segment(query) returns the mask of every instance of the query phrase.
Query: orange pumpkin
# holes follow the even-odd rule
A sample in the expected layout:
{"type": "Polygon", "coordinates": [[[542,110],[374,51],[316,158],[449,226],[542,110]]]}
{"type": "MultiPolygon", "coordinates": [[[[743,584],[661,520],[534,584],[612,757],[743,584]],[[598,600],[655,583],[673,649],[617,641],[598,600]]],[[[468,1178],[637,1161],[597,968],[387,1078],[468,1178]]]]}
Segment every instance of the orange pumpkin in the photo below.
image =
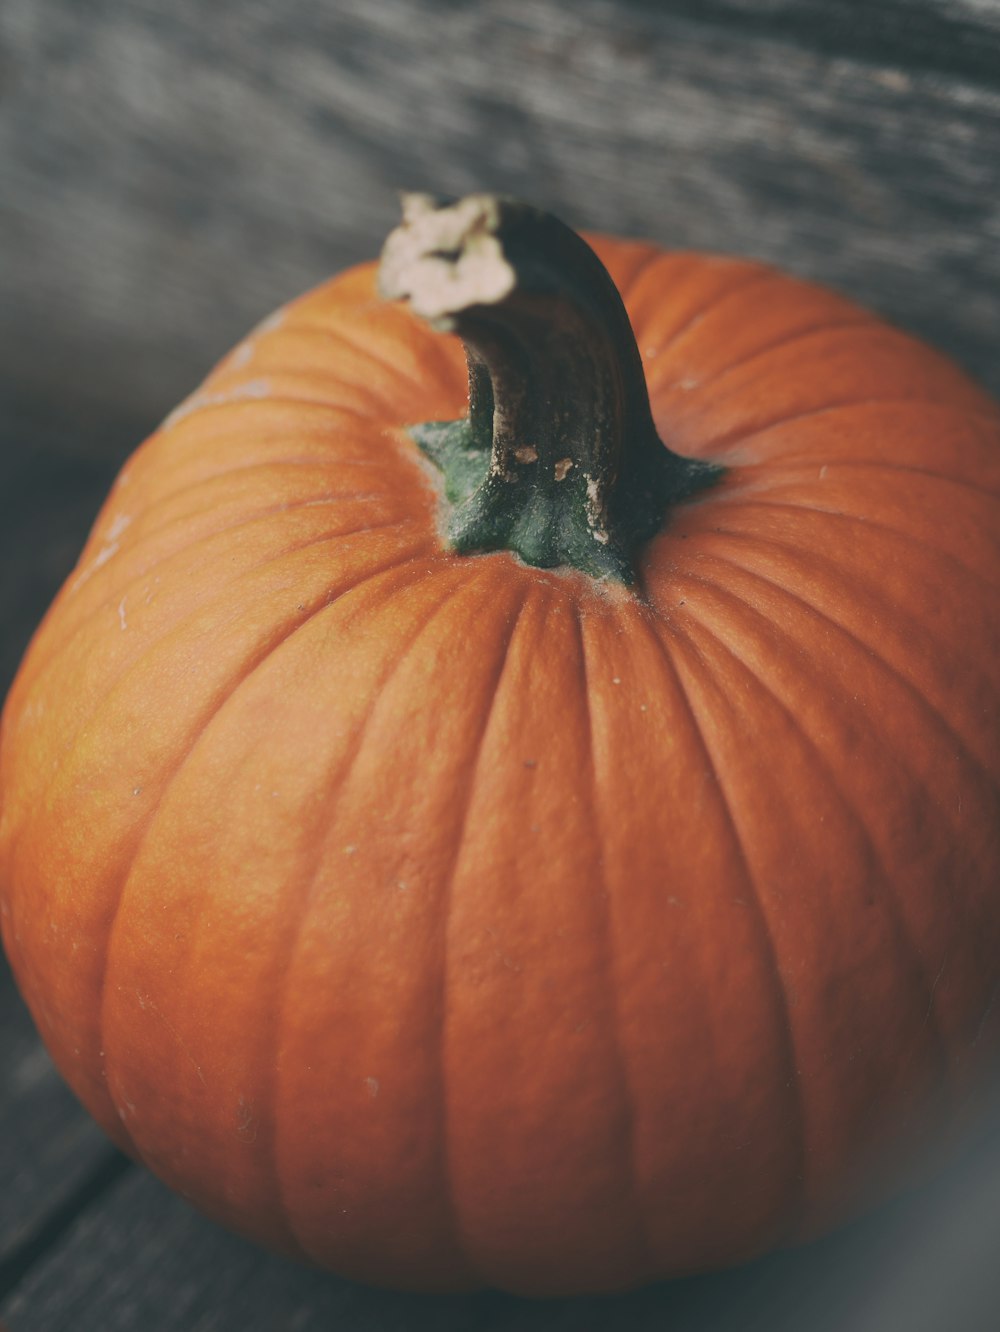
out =
{"type": "Polygon", "coordinates": [[[0,862],[4,942],[26,1000],[58,1067],[111,1137],[201,1208],[262,1242],[378,1284],[456,1289],[488,1284],[526,1293],[602,1290],[739,1259],[822,1230],[891,1185],[901,1164],[960,1117],[1000,1039],[1000,847],[997,623],[1000,411],[957,367],[839,296],[753,263],[606,239],[593,242],[630,314],[650,393],[618,297],[586,244],[530,209],[477,196],[446,207],[415,198],[385,254],[381,299],[374,264],[345,273],[263,323],[125,465],[81,559],[30,648],[2,719],[0,862]],[[417,442],[448,468],[447,494],[417,442]]]}

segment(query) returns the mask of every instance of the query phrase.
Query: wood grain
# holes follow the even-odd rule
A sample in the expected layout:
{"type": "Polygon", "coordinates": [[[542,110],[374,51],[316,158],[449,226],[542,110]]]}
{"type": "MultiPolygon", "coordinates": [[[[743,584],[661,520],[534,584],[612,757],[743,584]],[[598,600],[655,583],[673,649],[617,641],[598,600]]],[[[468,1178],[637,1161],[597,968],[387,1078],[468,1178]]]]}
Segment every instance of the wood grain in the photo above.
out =
{"type": "Polygon", "coordinates": [[[482,4],[387,0],[366,6],[221,0],[209,12],[203,2],[6,0],[0,30],[5,92],[0,142],[5,182],[0,208],[0,366],[37,391],[125,406],[152,424],[257,317],[341,265],[373,254],[395,219],[397,187],[456,193],[487,187],[535,199],[580,225],[649,236],[667,244],[750,253],[836,285],[949,350],[998,391],[1000,372],[993,350],[1000,309],[1000,71],[996,2],[860,4],[786,3],[616,3],[612,0],[490,0],[482,4]]]}
{"type": "Polygon", "coordinates": [[[0,1099],[0,1301],[18,1281],[29,1259],[57,1215],[78,1210],[76,1203],[101,1182],[114,1157],[103,1135],[82,1111],[57,1074],[37,1038],[27,1014],[15,992],[9,969],[0,957],[0,1046],[3,1082],[0,1099]]]}

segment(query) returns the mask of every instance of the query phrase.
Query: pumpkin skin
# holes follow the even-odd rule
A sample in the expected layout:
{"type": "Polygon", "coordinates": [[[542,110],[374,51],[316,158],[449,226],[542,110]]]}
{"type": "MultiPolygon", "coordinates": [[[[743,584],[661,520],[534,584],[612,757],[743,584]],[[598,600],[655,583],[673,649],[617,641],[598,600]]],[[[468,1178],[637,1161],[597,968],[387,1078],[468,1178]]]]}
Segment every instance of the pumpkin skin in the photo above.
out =
{"type": "Polygon", "coordinates": [[[490,1285],[529,1294],[611,1289],[735,1261],[820,1232],[896,1183],[899,1166],[959,1120],[1000,1040],[1000,836],[996,595],[999,582],[1000,411],[947,360],[838,296],[755,263],[594,238],[634,323],[659,433],[677,453],[724,464],[718,484],[672,511],[642,553],[636,588],[524,564],[508,552],[457,556],[440,537],[438,490],[406,427],[464,413],[467,383],[461,346],[377,295],[374,264],[343,274],[266,321],[138,451],[122,472],[74,572],[36,635],[5,707],[0,754],[0,885],[4,948],[54,1062],[109,1136],[211,1216],[265,1244],[377,1284],[444,1290],[490,1285]]]}

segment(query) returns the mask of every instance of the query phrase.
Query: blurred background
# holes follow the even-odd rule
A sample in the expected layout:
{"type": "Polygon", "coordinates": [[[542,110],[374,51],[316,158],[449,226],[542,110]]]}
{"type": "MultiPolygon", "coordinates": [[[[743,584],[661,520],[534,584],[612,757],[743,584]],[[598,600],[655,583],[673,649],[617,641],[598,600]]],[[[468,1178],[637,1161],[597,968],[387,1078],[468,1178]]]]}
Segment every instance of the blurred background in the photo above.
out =
{"type": "MultiPolygon", "coordinates": [[[[939,346],[1000,395],[1000,0],[291,0],[4,0],[0,8],[0,690],[6,689],[31,630],[69,569],[108,485],[127,454],[243,333],[272,308],[347,264],[374,256],[398,215],[397,190],[500,190],[549,207],[573,225],[762,258],[839,288],[939,346]]],[[[612,1301],[417,1300],[365,1291],[260,1256],[201,1221],[141,1172],[123,1167],[57,1081],[0,964],[0,1311],[14,1332],[100,1329],[557,1328],[783,1329],[996,1332],[1000,1327],[1000,1129],[990,1123],[935,1182],[824,1243],[732,1274],[686,1281],[612,1301]]]]}

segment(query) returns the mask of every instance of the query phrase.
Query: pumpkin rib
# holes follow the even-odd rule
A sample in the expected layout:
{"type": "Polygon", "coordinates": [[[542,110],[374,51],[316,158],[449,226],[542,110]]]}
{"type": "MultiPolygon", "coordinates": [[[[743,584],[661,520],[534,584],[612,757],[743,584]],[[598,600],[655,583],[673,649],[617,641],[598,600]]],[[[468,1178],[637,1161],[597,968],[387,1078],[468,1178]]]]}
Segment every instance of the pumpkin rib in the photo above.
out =
{"type": "MultiPolygon", "coordinates": [[[[139,667],[162,646],[167,639],[187,626],[192,620],[218,602],[224,601],[232,587],[245,576],[258,570],[252,568],[244,571],[219,591],[220,595],[196,608],[168,630],[166,634],[147,645],[137,658],[127,660],[112,678],[67,742],[67,753],[75,749],[81,735],[95,722],[103,708],[126,675],[139,667]]],[[[325,601],[311,613],[316,614],[378,577],[424,560],[428,557],[427,551],[418,548],[416,553],[401,562],[395,554],[392,560],[362,578],[356,583],[342,590],[331,600],[325,601]]],[[[39,792],[38,805],[43,806],[60,778],[61,770],[57,768],[39,792]]],[[[9,853],[12,864],[16,856],[20,837],[15,837],[11,844],[9,853]]],[[[26,829],[21,828],[22,837],[26,829]]]]}
{"type": "MultiPolygon", "coordinates": [[[[630,284],[621,293],[639,343],[648,338],[650,330],[647,326],[661,314],[664,303],[655,278],[669,280],[674,296],[687,285],[698,287],[708,275],[708,270],[695,253],[690,251],[661,251],[652,256],[648,266],[640,270],[630,284]],[[645,308],[648,298],[654,303],[652,313],[645,308]],[[654,286],[652,292],[646,292],[650,285],[654,286]]],[[[770,271],[766,266],[755,261],[719,256],[714,256],[711,263],[719,273],[734,280],[752,276],[758,278],[770,271]]],[[[695,318],[716,299],[730,290],[729,285],[721,292],[713,292],[702,305],[689,312],[684,321],[695,318]]],[[[656,348],[656,355],[662,355],[662,348],[656,348]]],[[[674,331],[680,333],[683,323],[674,331]]]]}
{"type": "Polygon", "coordinates": [[[530,594],[527,588],[521,587],[498,660],[492,672],[493,686],[488,692],[489,703],[474,743],[470,747],[471,760],[468,774],[463,784],[460,810],[455,820],[454,849],[442,878],[441,903],[441,951],[439,1011],[440,1017],[437,1062],[438,1095],[440,1103],[442,1188],[453,1218],[455,1242],[461,1257],[467,1262],[470,1274],[485,1285],[489,1284],[465,1238],[460,1205],[456,1193],[450,1164],[449,1131],[449,1108],[447,1043],[449,930],[456,876],[466,835],[484,740],[489,728],[517,629],[530,594]]]}
{"type": "Polygon", "coordinates": [[[597,239],[597,244],[593,248],[611,275],[613,281],[624,301],[624,294],[631,291],[650,261],[662,252],[653,243],[635,239],[618,241],[611,249],[601,242],[606,238],[597,239]]]}
{"type": "MultiPolygon", "coordinates": [[[[217,371],[206,381],[205,388],[213,396],[222,398],[228,393],[234,393],[238,400],[248,392],[250,386],[258,384],[263,388],[261,394],[278,401],[336,403],[336,394],[342,389],[363,394],[371,421],[384,420],[386,413],[395,410],[396,402],[392,394],[367,379],[362,383],[346,378],[340,378],[324,368],[294,370],[287,368],[275,367],[269,370],[262,367],[260,373],[252,376],[242,370],[229,372],[226,376],[217,371]]],[[[414,385],[410,391],[415,395],[420,392],[419,386],[414,385]]]]}
{"type": "MultiPolygon", "coordinates": [[[[889,471],[904,476],[913,476],[930,480],[936,485],[942,484],[958,487],[977,497],[1000,501],[1000,491],[995,491],[961,477],[941,473],[917,465],[898,462],[892,459],[847,459],[835,458],[826,464],[794,458],[783,458],[778,462],[739,463],[739,473],[759,470],[767,473],[782,472],[799,473],[804,480],[815,480],[819,469],[823,467],[834,468],[838,471],[853,470],[889,471]]],[[[730,490],[742,493],[737,476],[730,490]]],[[[769,489],[780,489],[780,484],[769,489]]]]}
{"type": "MultiPolygon", "coordinates": [[[[277,501],[262,509],[257,510],[247,519],[247,523],[283,512],[295,511],[303,508],[332,506],[343,504],[398,499],[398,493],[391,491],[347,491],[331,495],[328,488],[303,498],[277,501]]],[[[141,527],[143,519],[164,505],[214,486],[214,482],[227,483],[230,475],[223,473],[178,489],[153,505],[146,506],[136,522],[132,524],[130,531],[133,535],[141,527]]],[[[216,500],[195,509],[185,511],[143,531],[140,539],[144,541],[161,535],[175,525],[190,522],[219,508],[216,500]]],[[[190,548],[224,531],[232,531],[245,524],[243,517],[234,524],[226,524],[199,534],[184,548],[190,548]]],[[[77,585],[90,579],[85,570],[86,579],[82,578],[77,585]]],[[[108,560],[101,567],[107,567],[108,560]]]]}
{"type": "MultiPolygon", "coordinates": [[[[346,332],[332,320],[328,323],[304,319],[298,320],[293,317],[287,322],[285,333],[297,334],[302,333],[307,338],[321,338],[342,347],[346,347],[374,366],[394,377],[403,377],[415,389],[421,390],[426,386],[412,366],[407,367],[384,356],[378,356],[372,351],[370,343],[362,344],[355,336],[357,325],[352,325],[350,333],[346,332]]],[[[332,365],[336,365],[336,359],[332,358],[332,365]]]]}
{"type": "MultiPolygon", "coordinates": [[[[176,546],[161,558],[165,560],[194,549],[226,533],[236,533],[260,522],[269,522],[283,513],[295,513],[302,509],[316,509],[341,503],[356,503],[368,500],[398,501],[398,495],[386,489],[386,492],[330,494],[318,494],[299,500],[289,500],[278,502],[215,527],[200,531],[181,546],[176,546]]],[[[215,502],[178,514],[142,531],[142,519],[161,506],[150,505],[130,530],[128,545],[123,547],[123,553],[132,559],[145,546],[160,539],[174,527],[183,526],[217,510],[215,502]]],[[[330,531],[330,537],[344,536],[422,521],[420,514],[406,513],[389,521],[362,525],[342,532],[330,531]]],[[[108,570],[108,576],[117,571],[108,558],[100,566],[84,571],[85,576],[70,585],[73,593],[108,570]]],[[[190,486],[189,490],[196,490],[198,486],[190,486]]]]}
{"type": "Polygon", "coordinates": [[[689,391],[698,392],[710,387],[714,387],[733,371],[744,368],[758,359],[770,355],[779,350],[786,351],[795,345],[817,336],[842,331],[852,331],[860,328],[874,325],[876,321],[871,315],[837,318],[827,318],[790,332],[786,331],[772,341],[745,354],[730,362],[706,378],[699,378],[689,391]]]}
{"type": "Polygon", "coordinates": [[[824,521],[828,518],[863,527],[867,530],[883,533],[909,546],[914,546],[924,552],[932,552],[935,558],[955,568],[963,578],[973,579],[993,591],[998,589],[977,569],[969,566],[953,554],[889,524],[857,514],[827,508],[811,503],[796,504],[789,501],[773,501],[717,494],[711,498],[718,506],[733,507],[771,509],[791,512],[801,516],[815,515],[824,521]]]}
{"type": "MultiPolygon", "coordinates": [[[[830,789],[860,833],[863,846],[875,864],[885,889],[897,940],[924,990],[933,997],[933,985],[926,965],[910,929],[898,897],[894,892],[884,859],[875,842],[860,811],[848,798],[837,775],[823,757],[821,749],[807,732],[800,718],[794,714],[771,685],[719,632],[691,608],[689,614],[719,646],[770,698],[792,725],[793,730],[811,754],[817,770],[824,774],[830,789]]],[[[695,583],[709,588],[744,614],[761,621],[767,629],[780,635],[797,650],[800,645],[782,623],[770,617],[722,585],[700,573],[687,572],[685,576],[695,583]]],[[[947,1055],[943,1033],[937,1020],[930,1023],[931,1015],[928,1011],[928,1021],[937,1051],[942,1079],[947,1070],[947,1055]]],[[[760,578],[780,594],[787,591],[768,579],[760,578]]],[[[808,610],[813,608],[792,593],[791,597],[808,610]]],[[[752,577],[758,577],[754,571],[748,570],[752,577]]]]}
{"type": "MultiPolygon", "coordinates": [[[[451,387],[451,383],[456,377],[456,359],[447,341],[427,335],[418,321],[400,311],[402,321],[398,336],[393,338],[394,345],[405,345],[406,339],[412,339],[414,332],[419,334],[419,359],[432,355],[436,357],[442,369],[437,377],[442,386],[451,387]]],[[[321,335],[331,334],[342,316],[331,315],[330,324],[313,319],[294,320],[291,325],[296,330],[301,329],[321,335]]],[[[426,382],[412,373],[408,377],[415,387],[422,389],[426,388],[426,382]]],[[[350,337],[357,338],[359,325],[351,324],[350,337]]],[[[337,336],[348,337],[337,330],[337,336]]],[[[391,311],[395,307],[386,307],[391,311]]]]}
{"type": "MultiPolygon", "coordinates": [[[[476,581],[479,571],[460,565],[442,565],[443,570],[454,576],[456,586],[449,585],[423,618],[407,643],[400,645],[392,663],[372,692],[370,703],[354,733],[348,750],[337,765],[320,804],[323,809],[328,809],[349,780],[355,763],[362,750],[368,725],[384,693],[413,652],[425,632],[463,589],[476,581]]],[[[275,1001],[272,1007],[275,1014],[274,1032],[278,1041],[273,1057],[270,1102],[274,1145],[279,1141],[280,1067],[280,1042],[295,958],[307,922],[309,905],[326,862],[326,838],[321,835],[310,857],[312,864],[303,877],[303,887],[297,896],[296,910],[290,913],[294,922],[284,946],[285,960],[275,986],[275,1001]]],[[[278,1201],[282,1215],[302,1253],[311,1261],[324,1264],[322,1250],[315,1251],[299,1236],[282,1181],[277,1147],[272,1145],[271,1156],[278,1201]]],[[[457,1224],[452,1225],[455,1249],[465,1257],[457,1232],[457,1224]]]]}
{"type": "Polygon", "coordinates": [[[621,1035],[620,1011],[616,999],[618,991],[612,916],[607,884],[601,825],[600,783],[597,764],[591,684],[588,668],[583,606],[577,599],[574,606],[579,651],[578,660],[579,683],[584,701],[585,721],[584,727],[590,776],[588,790],[592,820],[597,829],[595,867],[603,908],[602,934],[605,980],[610,997],[608,1005],[610,1024],[608,1046],[613,1058],[620,1101],[624,1111],[625,1140],[620,1152],[629,1184],[634,1214],[633,1228],[639,1251],[638,1265],[643,1274],[656,1270],[649,1224],[644,1211],[636,1158],[636,1101],[621,1035]]]}
{"type": "MultiPolygon", "coordinates": [[[[401,485],[396,489],[381,491],[329,493],[329,488],[303,498],[275,502],[233,522],[200,532],[188,543],[177,550],[189,549],[224,532],[231,532],[284,512],[293,512],[305,508],[373,500],[399,501],[403,492],[409,491],[405,498],[412,500],[412,486],[401,485]]],[[[191,522],[216,511],[219,505],[215,501],[195,509],[183,511],[155,525],[145,527],[145,520],[167,504],[196,493],[204,486],[228,480],[231,473],[219,472],[177,489],[145,506],[129,526],[128,539],[124,545],[119,541],[122,551],[131,554],[148,541],[161,536],[175,526],[191,522]]],[[[79,578],[73,586],[81,586],[108,566],[111,561],[107,560],[84,577],[79,578]]],[[[399,521],[417,521],[416,514],[411,514],[399,521]]],[[[317,467],[332,469],[329,463],[313,463],[317,467]]],[[[261,468],[279,464],[260,464],[261,468]]],[[[254,470],[239,468],[232,471],[254,470]]]]}
{"type": "MultiPolygon", "coordinates": [[[[144,848],[168,799],[170,791],[200,747],[202,741],[212,726],[260,668],[272,658],[273,654],[290,642],[299,631],[313,622],[316,616],[335,604],[321,599],[319,604],[311,608],[287,630],[268,637],[251,659],[249,667],[216,698],[196,724],[193,732],[181,750],[180,758],[165,776],[159,793],[149,810],[137,837],[137,842],[128,856],[125,870],[107,929],[97,1009],[102,1014],[101,1031],[105,1026],[104,1016],[110,1001],[109,979],[111,972],[111,958],[122,910],[129,887],[133,880],[144,848]]],[[[122,1111],[113,1094],[113,1083],[105,1056],[101,1064],[108,1095],[122,1119],[122,1111]]],[[[300,1243],[294,1229],[289,1229],[289,1237],[296,1252],[306,1261],[312,1256],[300,1243]]],[[[129,1132],[129,1139],[137,1157],[145,1163],[144,1153],[129,1132]]],[[[422,568],[417,575],[418,580],[424,576],[422,568]]],[[[411,584],[406,580],[403,590],[411,584]]]]}
{"type": "Polygon", "coordinates": [[[789,996],[778,962],[778,951],[772,925],[752,869],[742,830],[736,818],[734,804],[722,780],[720,767],[708,742],[706,730],[695,707],[675,654],[678,646],[687,651],[704,668],[704,658],[696,645],[672,623],[669,627],[675,645],[673,650],[663,636],[668,625],[658,616],[649,621],[669,668],[673,674],[690,719],[693,732],[712,778],[728,825],[732,832],[734,846],[761,930],[761,940],[767,955],[767,970],[773,979],[773,991],[781,1018],[783,1051],[789,1120],[795,1127],[793,1153],[794,1167],[788,1171],[789,1184],[794,1183],[795,1196],[785,1209],[791,1231],[797,1228],[807,1190],[807,1167],[806,1144],[808,1137],[805,1100],[800,1080],[799,1064],[789,996]]]}
{"type": "Polygon", "coordinates": [[[995,427],[997,423],[988,413],[963,404],[916,396],[890,397],[845,398],[841,401],[832,402],[791,415],[780,416],[771,421],[755,425],[741,434],[742,426],[703,441],[703,451],[710,456],[722,450],[729,451],[773,430],[830,413],[866,410],[871,407],[890,406],[896,408],[909,408],[924,412],[930,409],[941,409],[953,414],[958,413],[971,419],[983,418],[995,427]]]}
{"type": "MultiPolygon", "coordinates": [[[[745,280],[735,281],[722,292],[713,292],[706,304],[695,310],[670,336],[666,342],[655,347],[649,358],[646,370],[651,392],[655,393],[657,389],[653,382],[653,374],[658,365],[662,368],[662,362],[675,354],[678,346],[708,318],[715,317],[728,301],[761,283],[775,280],[778,276],[774,270],[766,268],[746,275],[745,280]]],[[[649,336],[644,328],[638,335],[641,340],[649,336]]]]}
{"type": "MultiPolygon", "coordinates": [[[[268,411],[273,402],[268,396],[255,401],[257,409],[254,421],[245,421],[243,413],[233,413],[234,420],[212,420],[209,433],[213,448],[224,450],[231,445],[238,453],[249,443],[262,441],[279,451],[285,444],[284,435],[290,413],[287,404],[275,400],[273,414],[268,411]]],[[[367,416],[354,410],[343,410],[343,419],[338,421],[336,433],[331,433],[330,420],[342,412],[340,407],[311,401],[295,405],[296,438],[316,442],[326,450],[325,456],[343,440],[369,439],[373,427],[367,416]],[[322,421],[311,420],[318,412],[322,414],[322,421]]],[[[205,423],[195,410],[167,429],[161,426],[134,454],[126,472],[126,484],[134,479],[137,464],[148,464],[151,450],[170,449],[171,456],[186,451],[201,453],[204,448],[205,423]],[[187,436],[193,432],[196,438],[190,442],[187,436]]],[[[217,406],[240,406],[240,402],[217,406]]]]}
{"type": "MultiPolygon", "coordinates": [[[[316,479],[328,482],[320,494],[300,500],[288,500],[271,503],[263,509],[259,509],[248,519],[313,505],[321,498],[330,502],[362,500],[390,500],[402,492],[413,499],[413,485],[406,485],[407,478],[399,477],[399,484],[384,490],[370,490],[366,492],[343,492],[330,496],[329,476],[342,466],[369,468],[389,473],[389,480],[393,480],[393,460],[367,461],[353,458],[304,460],[291,462],[261,461],[208,473],[144,504],[129,526],[129,542],[133,542],[134,533],[141,529],[141,539],[155,535],[178,522],[187,522],[217,508],[217,500],[213,500],[197,509],[187,510],[168,519],[159,526],[145,527],[146,518],[168,504],[212,487],[253,472],[274,472],[279,478],[287,465],[291,468],[311,466],[326,475],[316,479]]],[[[219,531],[230,530],[230,524],[212,530],[219,531]]]]}
{"type": "Polygon", "coordinates": [[[144,518],[150,513],[187,492],[216,481],[259,471],[304,468],[321,468],[331,472],[342,467],[373,469],[384,469],[384,461],[379,458],[339,458],[328,456],[303,456],[294,458],[264,459],[249,463],[238,463],[200,474],[197,478],[174,490],[166,492],[145,503],[140,517],[144,518]]]}
{"type": "MultiPolygon", "coordinates": [[[[99,1030],[103,1034],[106,1014],[111,1001],[109,984],[110,962],[116,930],[129,886],[133,879],[139,859],[172,787],[197,749],[199,741],[213,721],[239,689],[269,657],[274,649],[311,620],[316,612],[315,608],[294,622],[293,627],[276,640],[270,635],[253,656],[248,670],[207,707],[204,715],[195,723],[193,732],[162,780],[160,790],[140,825],[132,830],[134,844],[126,851],[123,872],[106,930],[97,993],[96,1011],[100,1014],[99,1030]]],[[[101,1075],[108,1097],[122,1124],[133,1152],[140,1161],[147,1165],[145,1156],[126,1125],[124,1107],[115,1096],[112,1078],[109,1074],[106,1044],[102,1034],[98,1058],[101,1075]]],[[[100,710],[99,706],[97,710],[88,720],[91,724],[100,710]]]]}
{"type": "Polygon", "coordinates": [[[373,424],[394,424],[381,421],[373,411],[370,403],[364,403],[360,406],[347,402],[279,394],[269,391],[257,397],[235,394],[203,395],[203,387],[196,390],[166,417],[152,434],[151,438],[171,432],[181,423],[195,417],[199,418],[223,410],[231,412],[247,406],[259,412],[261,403],[291,407],[299,411],[313,409],[327,413],[341,412],[360,420],[369,426],[373,424]]]}
{"type": "MultiPolygon", "coordinates": [[[[125,600],[134,588],[165,569],[176,559],[190,555],[200,545],[259,523],[272,523],[278,514],[310,506],[282,505],[263,511],[246,520],[241,520],[204,534],[175,549],[134,575],[127,583],[120,583],[95,605],[81,611],[80,616],[60,639],[53,643],[46,639],[42,659],[32,671],[33,662],[26,663],[25,681],[38,682],[57,659],[91,624],[93,619],[111,606],[116,595],[123,590],[125,600]]],[[[233,588],[243,576],[258,571],[271,563],[325,541],[334,542],[371,532],[401,528],[420,521],[419,517],[408,517],[383,524],[367,525],[342,532],[330,533],[326,527],[320,535],[287,547],[247,566],[231,578],[213,585],[213,592],[225,592],[233,588]]],[[[133,556],[141,543],[137,543],[128,550],[133,556]]],[[[161,527],[149,536],[159,535],[166,529],[161,527]]],[[[110,567],[106,563],[94,576],[110,567]]],[[[196,607],[192,613],[196,615],[201,607],[196,607]]],[[[92,588],[93,584],[89,579],[86,584],[92,588]]]]}
{"type": "MultiPolygon", "coordinates": [[[[860,650],[868,661],[876,663],[911,696],[932,723],[938,724],[952,743],[957,747],[964,762],[977,769],[989,785],[993,785],[993,780],[984,762],[969,745],[967,741],[931,702],[919,687],[883,655],[882,651],[868,643],[858,634],[801,594],[735,559],[713,552],[711,558],[735,568],[789,598],[835,631],[841,634],[860,650]]],[[[774,544],[778,549],[789,550],[787,546],[764,538],[751,537],[758,544],[774,544]]],[[[726,529],[717,530],[742,539],[745,534],[733,533],[726,529]]],[[[697,581],[699,576],[687,571],[687,576],[697,581]]],[[[782,629],[776,620],[771,625],[777,630],[782,629]]]]}
{"type": "Polygon", "coordinates": [[[649,254],[624,283],[617,284],[623,301],[629,312],[630,322],[635,322],[633,306],[637,312],[646,285],[656,276],[658,268],[676,269],[679,265],[689,279],[697,274],[697,265],[692,263],[690,254],[683,252],[667,252],[653,245],[649,254]]]}
{"type": "Polygon", "coordinates": [[[297,371],[282,369],[258,376],[245,376],[233,380],[230,387],[214,393],[211,387],[215,381],[211,377],[205,385],[213,397],[223,398],[225,406],[229,394],[234,395],[235,401],[253,400],[265,396],[271,401],[300,405],[306,402],[317,402],[327,406],[337,406],[337,393],[347,390],[354,397],[361,397],[365,415],[372,421],[383,421],[385,412],[392,409],[392,401],[368,383],[361,384],[348,378],[343,380],[319,371],[297,371]],[[258,383],[263,387],[260,394],[249,394],[250,387],[258,383]]]}

